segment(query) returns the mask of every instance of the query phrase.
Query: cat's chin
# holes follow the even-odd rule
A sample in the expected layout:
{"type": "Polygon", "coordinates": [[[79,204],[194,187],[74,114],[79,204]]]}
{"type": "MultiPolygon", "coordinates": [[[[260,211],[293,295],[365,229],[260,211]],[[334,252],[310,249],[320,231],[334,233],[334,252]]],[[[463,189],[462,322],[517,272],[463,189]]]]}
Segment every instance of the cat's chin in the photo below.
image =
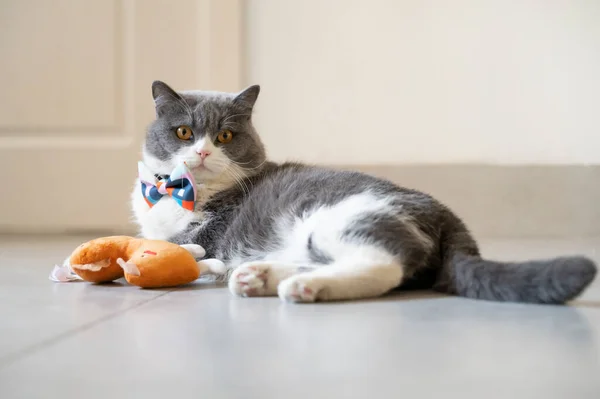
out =
{"type": "Polygon", "coordinates": [[[197,183],[206,184],[210,184],[219,181],[223,178],[221,173],[210,169],[210,167],[202,166],[197,166],[190,169],[197,183]]]}
{"type": "Polygon", "coordinates": [[[191,168],[191,171],[197,181],[210,180],[216,177],[218,174],[211,171],[205,167],[200,166],[200,167],[191,168]]]}

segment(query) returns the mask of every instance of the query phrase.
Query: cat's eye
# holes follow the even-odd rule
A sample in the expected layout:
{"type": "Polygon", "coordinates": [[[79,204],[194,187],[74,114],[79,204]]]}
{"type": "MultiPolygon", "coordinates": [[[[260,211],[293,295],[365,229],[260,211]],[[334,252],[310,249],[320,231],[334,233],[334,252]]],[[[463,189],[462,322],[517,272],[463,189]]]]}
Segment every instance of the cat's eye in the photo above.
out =
{"type": "Polygon", "coordinates": [[[231,131],[227,130],[223,130],[218,134],[217,139],[218,141],[223,144],[229,143],[232,139],[233,138],[233,134],[231,131]]]}
{"type": "Polygon", "coordinates": [[[185,126],[179,126],[176,131],[176,134],[179,139],[184,140],[190,140],[193,134],[192,129],[188,126],[183,125],[185,126]]]}

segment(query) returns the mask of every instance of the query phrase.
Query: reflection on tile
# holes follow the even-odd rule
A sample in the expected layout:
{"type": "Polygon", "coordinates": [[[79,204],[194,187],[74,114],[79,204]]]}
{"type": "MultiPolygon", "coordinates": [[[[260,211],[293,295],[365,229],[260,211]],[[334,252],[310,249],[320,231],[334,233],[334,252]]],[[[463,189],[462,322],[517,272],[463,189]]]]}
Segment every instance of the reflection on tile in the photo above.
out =
{"type": "Polygon", "coordinates": [[[147,291],[126,285],[123,281],[108,285],[95,285],[82,282],[64,283],[54,283],[48,280],[48,275],[54,264],[59,263],[84,239],[76,238],[53,240],[43,239],[0,239],[0,336],[11,338],[0,341],[0,365],[18,354],[47,340],[51,340],[113,314],[117,313],[160,295],[159,291],[147,291]]]}

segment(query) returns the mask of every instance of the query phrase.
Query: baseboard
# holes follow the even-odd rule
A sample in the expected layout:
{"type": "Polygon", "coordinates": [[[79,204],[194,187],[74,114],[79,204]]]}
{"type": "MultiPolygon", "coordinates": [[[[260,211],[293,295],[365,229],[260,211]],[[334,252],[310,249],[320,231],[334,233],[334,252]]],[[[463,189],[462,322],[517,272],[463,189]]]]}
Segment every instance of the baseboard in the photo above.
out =
{"type": "Polygon", "coordinates": [[[508,166],[474,165],[363,165],[359,166],[345,165],[337,168],[358,170],[388,179],[398,184],[423,191],[432,195],[455,211],[468,225],[475,235],[481,237],[579,237],[600,236],[600,165],[582,166],[572,165],[508,166]]]}

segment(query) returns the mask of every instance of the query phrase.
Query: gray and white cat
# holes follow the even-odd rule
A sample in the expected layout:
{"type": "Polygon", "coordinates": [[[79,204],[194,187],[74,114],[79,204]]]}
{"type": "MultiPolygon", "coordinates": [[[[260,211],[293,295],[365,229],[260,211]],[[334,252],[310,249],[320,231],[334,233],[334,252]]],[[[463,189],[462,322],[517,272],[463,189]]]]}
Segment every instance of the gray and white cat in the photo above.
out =
{"type": "Polygon", "coordinates": [[[293,163],[277,164],[267,161],[264,147],[252,124],[252,111],[259,92],[259,86],[252,86],[237,94],[194,91],[176,92],[164,83],[156,81],[152,86],[157,118],[149,127],[143,150],[143,162],[155,175],[167,175],[179,164],[186,161],[197,181],[198,197],[194,212],[181,208],[172,198],[164,197],[151,208],[145,202],[138,182],[133,192],[133,209],[143,237],[168,240],[181,244],[199,244],[207,250],[207,257],[223,260],[228,268],[230,292],[243,296],[276,296],[290,302],[305,302],[354,299],[379,296],[397,288],[431,288],[445,293],[486,300],[544,303],[563,303],[579,295],[595,277],[596,265],[585,257],[568,257],[519,263],[494,262],[482,259],[475,241],[461,220],[449,209],[428,195],[364,174],[293,163]]]}

